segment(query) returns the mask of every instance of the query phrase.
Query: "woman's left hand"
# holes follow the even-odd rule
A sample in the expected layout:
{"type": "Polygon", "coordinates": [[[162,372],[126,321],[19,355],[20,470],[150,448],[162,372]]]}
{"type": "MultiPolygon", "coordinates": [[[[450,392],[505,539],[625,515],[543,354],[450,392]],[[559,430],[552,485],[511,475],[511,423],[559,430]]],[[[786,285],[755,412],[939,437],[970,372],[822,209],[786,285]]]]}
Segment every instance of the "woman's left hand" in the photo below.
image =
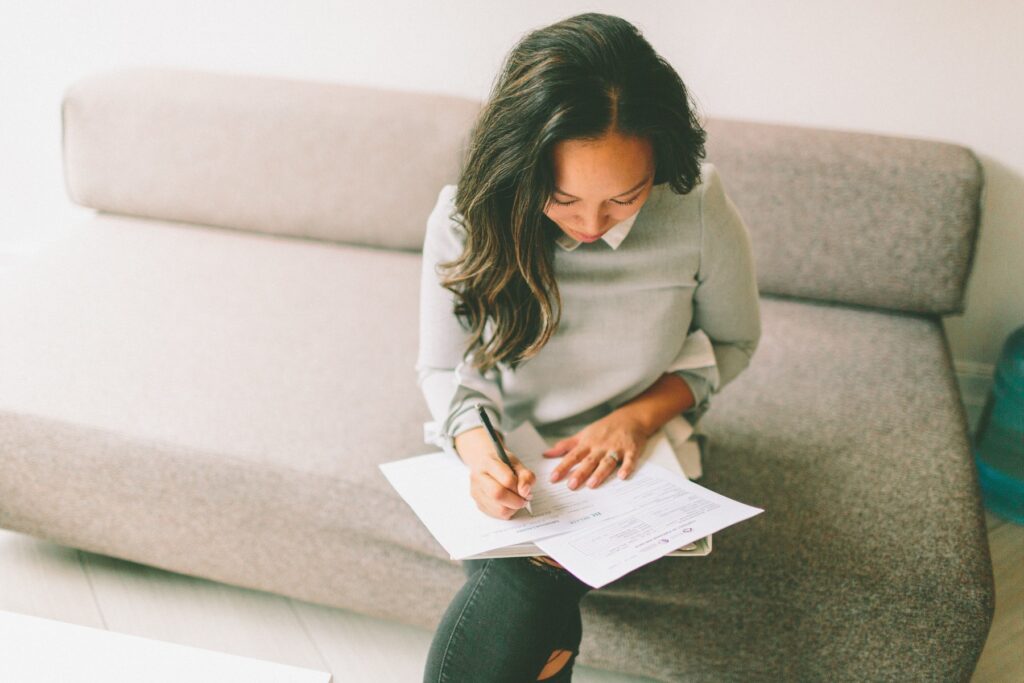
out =
{"type": "Polygon", "coordinates": [[[647,435],[638,423],[623,413],[616,411],[594,422],[573,435],[561,440],[542,454],[546,457],[566,456],[553,470],[550,481],[557,482],[573,467],[568,484],[570,489],[575,489],[585,481],[590,488],[596,488],[616,467],[615,460],[605,455],[611,451],[616,451],[620,458],[619,477],[624,480],[635,468],[635,464],[647,441],[647,435]]]}

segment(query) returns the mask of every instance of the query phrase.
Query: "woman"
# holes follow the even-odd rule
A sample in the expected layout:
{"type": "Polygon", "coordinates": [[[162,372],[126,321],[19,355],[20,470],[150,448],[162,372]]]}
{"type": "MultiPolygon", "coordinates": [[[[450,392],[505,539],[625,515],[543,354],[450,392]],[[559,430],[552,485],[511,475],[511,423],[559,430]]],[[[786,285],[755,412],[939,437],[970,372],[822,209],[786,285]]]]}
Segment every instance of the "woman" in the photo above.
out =
{"type": "MultiPolygon", "coordinates": [[[[502,432],[528,419],[553,446],[543,455],[561,458],[552,481],[567,481],[568,487],[597,486],[609,476],[629,477],[649,437],[679,414],[696,423],[709,406],[709,399],[747,366],[760,338],[758,293],[748,231],[711,164],[703,163],[705,135],[681,79],[627,20],[588,12],[529,33],[508,54],[491,96],[474,127],[458,186],[445,185],[429,218],[423,252],[418,378],[434,419],[430,440],[462,457],[470,470],[470,491],[480,511],[507,520],[530,499],[535,474],[510,452],[511,469],[502,463],[474,407],[478,402],[502,432]]],[[[579,601],[591,589],[548,557],[464,561],[467,579],[442,618],[428,657],[424,681],[568,681],[582,636],[579,601]]]]}

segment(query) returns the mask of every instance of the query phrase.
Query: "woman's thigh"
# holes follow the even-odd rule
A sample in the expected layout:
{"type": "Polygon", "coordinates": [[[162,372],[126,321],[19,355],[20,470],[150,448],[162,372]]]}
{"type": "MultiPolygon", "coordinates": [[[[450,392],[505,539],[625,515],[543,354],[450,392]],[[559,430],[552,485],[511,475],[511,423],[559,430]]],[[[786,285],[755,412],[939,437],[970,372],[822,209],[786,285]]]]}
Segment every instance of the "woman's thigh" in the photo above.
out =
{"type": "Polygon", "coordinates": [[[488,560],[484,559],[475,560],[469,559],[461,561],[463,570],[467,577],[467,578],[471,578],[473,574],[483,568],[486,564],[488,560]]]}
{"type": "Polygon", "coordinates": [[[462,561],[467,580],[457,593],[443,616],[430,650],[423,680],[432,683],[443,681],[479,681],[483,683],[521,682],[535,679],[555,650],[564,649],[576,652],[581,636],[579,601],[591,588],[563,569],[522,557],[462,561]]]}

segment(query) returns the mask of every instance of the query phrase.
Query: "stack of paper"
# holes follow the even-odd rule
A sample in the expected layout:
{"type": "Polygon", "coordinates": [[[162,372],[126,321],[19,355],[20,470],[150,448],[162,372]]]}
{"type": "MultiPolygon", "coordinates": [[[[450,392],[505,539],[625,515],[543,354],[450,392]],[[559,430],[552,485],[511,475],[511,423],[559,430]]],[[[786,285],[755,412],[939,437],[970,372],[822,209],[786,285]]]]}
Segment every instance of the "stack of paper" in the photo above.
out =
{"type": "MultiPolygon", "coordinates": [[[[680,425],[670,432],[666,424],[665,435],[669,437],[666,443],[661,437],[661,432],[648,444],[646,462],[656,463],[691,480],[697,479],[702,475],[701,462],[701,447],[697,439],[699,435],[689,438],[693,431],[689,423],[679,416],[680,425]]],[[[507,546],[476,554],[466,559],[475,559],[547,555],[533,541],[520,544],[507,546]]],[[[712,550],[712,534],[669,552],[667,556],[707,556],[712,550]]],[[[565,482],[564,477],[561,484],[565,482]]]]}
{"type": "Polygon", "coordinates": [[[455,453],[430,453],[380,465],[382,472],[454,560],[546,554],[587,584],[597,589],[643,565],[667,555],[681,556],[710,553],[712,533],[761,513],[761,509],[729,499],[688,480],[672,447],[693,430],[682,431],[660,430],[648,442],[635,472],[623,481],[613,473],[594,489],[584,486],[569,490],[566,478],[551,484],[548,476],[563,458],[545,458],[541,453],[551,447],[528,421],[505,436],[507,445],[537,477],[532,487],[532,515],[524,508],[506,521],[480,512],[470,493],[469,469],[455,453]]]}

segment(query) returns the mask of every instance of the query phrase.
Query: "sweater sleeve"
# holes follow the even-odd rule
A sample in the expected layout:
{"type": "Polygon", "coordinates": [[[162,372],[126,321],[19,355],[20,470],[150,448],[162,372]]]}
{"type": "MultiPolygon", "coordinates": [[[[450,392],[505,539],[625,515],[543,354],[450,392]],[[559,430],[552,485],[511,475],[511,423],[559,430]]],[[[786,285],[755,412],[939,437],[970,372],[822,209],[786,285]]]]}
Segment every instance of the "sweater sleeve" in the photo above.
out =
{"type": "Polygon", "coordinates": [[[462,432],[483,425],[474,407],[477,402],[483,407],[495,428],[500,430],[503,403],[498,370],[494,368],[485,375],[473,368],[464,352],[469,340],[468,333],[454,313],[455,295],[440,285],[440,273],[435,269],[439,263],[451,261],[461,255],[465,241],[465,229],[455,220],[454,197],[456,185],[445,185],[440,192],[437,202],[428,219],[423,249],[420,292],[419,345],[416,365],[417,383],[423,393],[433,420],[424,424],[424,441],[455,454],[453,438],[462,432]]]}
{"type": "Polygon", "coordinates": [[[688,335],[680,352],[666,371],[677,375],[687,383],[695,399],[694,405],[682,413],[693,425],[709,409],[711,392],[721,383],[712,343],[704,331],[697,328],[688,335]]]}
{"type": "Polygon", "coordinates": [[[693,305],[694,309],[691,329],[705,333],[714,361],[714,365],[700,364],[674,370],[675,374],[687,381],[697,400],[694,407],[682,413],[694,423],[709,409],[711,397],[721,391],[747,367],[758,345],[761,334],[759,295],[750,236],[744,221],[735,206],[725,193],[722,183],[714,166],[708,163],[702,188],[701,205],[701,254],[693,305]]]}

